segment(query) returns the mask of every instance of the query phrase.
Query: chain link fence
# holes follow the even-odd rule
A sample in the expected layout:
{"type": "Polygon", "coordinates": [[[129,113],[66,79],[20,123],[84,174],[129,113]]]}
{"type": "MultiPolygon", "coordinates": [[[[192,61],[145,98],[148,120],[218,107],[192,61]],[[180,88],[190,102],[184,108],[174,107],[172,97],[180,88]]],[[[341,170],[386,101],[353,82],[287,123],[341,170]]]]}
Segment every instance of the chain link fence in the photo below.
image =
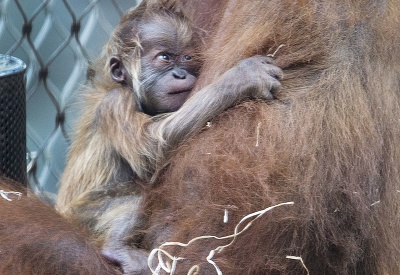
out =
{"type": "Polygon", "coordinates": [[[100,52],[111,31],[118,24],[120,16],[128,9],[136,5],[141,0],[7,0],[0,0],[0,54],[11,55],[23,60],[27,65],[26,75],[27,137],[27,168],[29,184],[36,192],[44,191],[56,194],[60,177],[64,168],[68,149],[72,138],[72,128],[79,112],[76,102],[77,90],[86,82],[88,65],[100,52]]]}

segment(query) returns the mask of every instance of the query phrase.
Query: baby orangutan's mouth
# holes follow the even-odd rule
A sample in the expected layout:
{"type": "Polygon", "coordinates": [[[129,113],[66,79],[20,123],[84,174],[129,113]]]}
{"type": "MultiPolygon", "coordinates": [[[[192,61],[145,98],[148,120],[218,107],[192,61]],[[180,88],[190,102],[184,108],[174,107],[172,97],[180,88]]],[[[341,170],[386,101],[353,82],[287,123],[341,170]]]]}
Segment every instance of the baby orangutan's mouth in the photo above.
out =
{"type": "Polygon", "coordinates": [[[185,90],[181,90],[168,92],[168,94],[177,94],[188,93],[192,90],[191,89],[187,89],[185,90]]]}

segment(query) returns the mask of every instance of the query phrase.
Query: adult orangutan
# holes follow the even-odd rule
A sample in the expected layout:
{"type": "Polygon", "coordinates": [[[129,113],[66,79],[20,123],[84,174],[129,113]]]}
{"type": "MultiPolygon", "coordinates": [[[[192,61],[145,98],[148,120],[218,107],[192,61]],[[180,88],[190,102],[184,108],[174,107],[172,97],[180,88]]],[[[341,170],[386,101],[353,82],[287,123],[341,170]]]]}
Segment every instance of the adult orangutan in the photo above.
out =
{"type": "MultiPolygon", "coordinates": [[[[195,237],[207,235],[224,236],[232,234],[238,221],[247,214],[284,202],[295,202],[274,209],[259,218],[229,246],[205,259],[218,246],[227,244],[231,240],[198,240],[185,247],[171,245],[161,247],[173,256],[182,258],[174,263],[175,274],[184,274],[193,267],[200,274],[214,274],[216,269],[210,261],[214,262],[224,274],[332,274],[398,274],[400,270],[399,188],[400,180],[400,30],[400,1],[278,0],[263,0],[247,2],[231,0],[225,2],[222,19],[208,43],[207,58],[200,74],[197,89],[209,84],[239,60],[257,54],[265,54],[281,45],[286,45],[277,53],[276,64],[284,69],[283,89],[272,102],[248,102],[229,110],[212,121],[212,127],[183,144],[158,182],[158,188],[149,191],[145,198],[145,206],[150,222],[143,246],[148,249],[156,248],[164,241],[187,242],[195,237]],[[223,218],[227,211],[229,219],[226,224],[223,218]]],[[[184,1],[188,8],[196,1],[184,1]]]]}
{"type": "MultiPolygon", "coordinates": [[[[214,14],[224,14],[220,20],[212,18],[211,32],[207,43],[206,60],[199,77],[197,91],[212,82],[240,59],[257,54],[268,53],[281,45],[286,45],[277,53],[276,61],[284,70],[283,88],[272,102],[247,102],[227,111],[212,121],[211,127],[180,146],[154,188],[144,195],[144,206],[149,222],[141,247],[150,250],[167,241],[187,242],[195,237],[207,235],[223,236],[230,235],[241,218],[250,213],[285,202],[295,202],[275,208],[259,217],[224,250],[214,248],[228,244],[232,240],[199,239],[186,247],[164,246],[165,251],[180,259],[166,269],[175,268],[175,274],[185,274],[189,270],[197,270],[199,274],[214,274],[217,266],[224,274],[345,274],[399,274],[399,238],[400,125],[400,55],[398,47],[400,43],[400,2],[396,0],[381,1],[373,0],[348,1],[330,0],[257,0],[246,3],[236,0],[219,1],[221,9],[214,14]]],[[[199,8],[199,26],[215,13],[207,10],[218,0],[182,0],[185,9],[191,9],[193,4],[199,8]]],[[[1,221],[3,226],[12,215],[1,221]]]]}

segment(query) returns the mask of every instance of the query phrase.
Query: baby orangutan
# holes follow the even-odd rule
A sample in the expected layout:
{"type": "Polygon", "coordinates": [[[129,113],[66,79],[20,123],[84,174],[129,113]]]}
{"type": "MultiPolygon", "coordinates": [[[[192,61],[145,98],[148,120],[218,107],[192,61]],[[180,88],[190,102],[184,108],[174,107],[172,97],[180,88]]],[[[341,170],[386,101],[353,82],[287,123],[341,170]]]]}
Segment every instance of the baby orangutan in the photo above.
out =
{"type": "Polygon", "coordinates": [[[78,124],[75,140],[71,148],[66,168],[61,183],[57,205],[60,211],[90,228],[106,256],[121,265],[125,273],[139,273],[147,268],[146,253],[140,251],[140,234],[136,232],[145,222],[138,209],[141,199],[141,188],[151,188],[148,183],[158,170],[164,165],[176,146],[202,129],[210,119],[230,107],[246,99],[273,99],[272,94],[280,88],[281,69],[271,64],[271,58],[258,56],[245,59],[226,72],[215,82],[193,95],[188,96],[195,84],[201,64],[200,50],[201,40],[196,30],[192,28],[187,18],[173,8],[155,4],[150,6],[143,2],[138,7],[127,12],[109,40],[97,65],[91,87],[85,93],[84,112],[78,124]],[[144,265],[129,266],[132,259],[144,265]]]}

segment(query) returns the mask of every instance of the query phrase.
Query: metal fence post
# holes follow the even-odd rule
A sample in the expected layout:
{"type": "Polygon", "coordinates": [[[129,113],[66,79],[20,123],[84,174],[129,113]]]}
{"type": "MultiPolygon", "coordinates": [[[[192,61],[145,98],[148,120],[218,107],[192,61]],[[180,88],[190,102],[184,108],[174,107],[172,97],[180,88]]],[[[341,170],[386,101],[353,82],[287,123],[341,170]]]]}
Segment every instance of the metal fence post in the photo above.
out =
{"type": "Polygon", "coordinates": [[[16,180],[26,186],[27,182],[26,177],[26,104],[25,81],[25,70],[26,66],[20,59],[7,55],[0,54],[0,175],[6,177],[16,180]]]}

